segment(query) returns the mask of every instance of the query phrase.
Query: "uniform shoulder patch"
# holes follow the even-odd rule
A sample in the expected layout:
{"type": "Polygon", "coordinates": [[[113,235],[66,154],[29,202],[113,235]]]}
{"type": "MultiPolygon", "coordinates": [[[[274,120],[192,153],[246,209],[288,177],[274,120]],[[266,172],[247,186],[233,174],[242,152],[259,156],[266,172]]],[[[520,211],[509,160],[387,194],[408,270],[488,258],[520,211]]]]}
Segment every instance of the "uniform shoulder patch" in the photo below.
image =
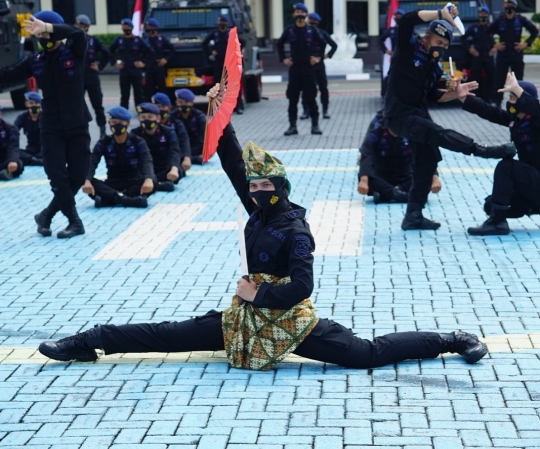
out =
{"type": "Polygon", "coordinates": [[[298,234],[293,236],[296,243],[294,251],[294,254],[301,258],[306,258],[310,256],[312,251],[311,243],[309,237],[304,234],[298,234]]]}
{"type": "Polygon", "coordinates": [[[301,216],[301,212],[297,210],[293,210],[288,212],[284,215],[287,217],[293,219],[299,218],[301,216]]]}

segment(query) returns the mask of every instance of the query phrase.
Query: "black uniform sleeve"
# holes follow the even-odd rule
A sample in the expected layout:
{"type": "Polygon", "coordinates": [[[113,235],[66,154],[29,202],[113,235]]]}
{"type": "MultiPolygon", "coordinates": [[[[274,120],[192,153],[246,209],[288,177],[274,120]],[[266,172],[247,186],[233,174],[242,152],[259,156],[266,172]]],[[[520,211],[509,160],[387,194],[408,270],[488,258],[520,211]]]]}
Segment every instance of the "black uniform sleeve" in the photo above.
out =
{"type": "Polygon", "coordinates": [[[91,180],[95,176],[95,172],[100,162],[103,152],[104,143],[102,139],[96,143],[90,156],[89,169],[87,177],[87,180],[91,180]]]}
{"type": "Polygon", "coordinates": [[[170,168],[175,167],[179,168],[181,160],[179,144],[175,130],[168,128],[167,133],[168,133],[169,157],[169,164],[170,168]]]}
{"type": "Polygon", "coordinates": [[[99,65],[99,69],[100,71],[104,69],[109,62],[111,58],[111,54],[107,48],[100,39],[94,38],[97,44],[97,48],[99,53],[100,53],[99,65]]]}
{"type": "Polygon", "coordinates": [[[53,37],[57,40],[69,39],[72,43],[71,48],[74,54],[80,59],[84,59],[87,49],[87,44],[86,33],[81,29],[77,27],[71,25],[61,24],[53,24],[53,37]]]}
{"type": "Polygon", "coordinates": [[[424,23],[422,19],[418,15],[419,10],[416,10],[403,15],[400,21],[398,29],[398,37],[397,41],[399,47],[405,47],[410,42],[414,35],[415,26],[424,23]]]}
{"type": "Polygon", "coordinates": [[[175,130],[177,135],[179,148],[180,160],[180,164],[186,156],[191,158],[191,148],[190,143],[189,136],[185,127],[181,120],[174,121],[175,130]]]}
{"type": "Polygon", "coordinates": [[[206,115],[200,111],[196,110],[198,114],[197,121],[199,131],[199,135],[200,135],[202,140],[201,145],[203,145],[205,135],[206,131],[206,115]]]}
{"type": "MultiPolygon", "coordinates": [[[[333,40],[328,32],[324,31],[323,32],[323,36],[327,44],[330,45],[331,49],[326,56],[329,58],[333,58],[332,57],[335,53],[338,47],[337,43],[333,40]]],[[[323,54],[324,52],[324,47],[323,49],[323,54]]]]}
{"type": "Polygon", "coordinates": [[[117,59],[117,55],[116,54],[119,47],[119,43],[120,37],[116,37],[113,41],[109,48],[110,56],[110,63],[113,67],[115,64],[117,59]]]}
{"type": "Polygon", "coordinates": [[[540,120],[540,102],[536,99],[532,98],[527,92],[523,92],[521,96],[518,100],[516,104],[517,110],[531,115],[533,119],[540,120]]]}
{"type": "Polygon", "coordinates": [[[149,43],[144,39],[140,37],[141,46],[140,53],[141,61],[147,65],[152,64],[155,53],[153,49],[149,43]]]}
{"type": "Polygon", "coordinates": [[[202,47],[204,52],[208,57],[210,54],[211,53],[209,44],[213,37],[213,32],[209,32],[205,37],[202,43],[202,47]]]}
{"type": "Polygon", "coordinates": [[[375,171],[374,166],[373,159],[374,155],[374,151],[379,141],[379,134],[378,130],[370,130],[366,135],[362,144],[360,151],[361,155],[360,164],[360,168],[358,177],[359,181],[362,176],[373,176],[375,171]]]}
{"type": "Polygon", "coordinates": [[[532,46],[533,43],[537,37],[539,33],[539,31],[537,28],[530,20],[523,16],[520,16],[522,26],[526,28],[529,32],[530,33],[530,37],[526,41],[529,47],[532,46]]]}
{"type": "Polygon", "coordinates": [[[32,69],[32,61],[30,56],[22,60],[18,63],[9,67],[4,68],[0,68],[0,87],[5,84],[14,82],[23,81],[33,76],[32,69]]]}
{"type": "Polygon", "coordinates": [[[242,149],[236,137],[236,134],[232,125],[228,124],[224,130],[223,135],[220,139],[218,146],[217,153],[220,159],[222,167],[234,187],[239,198],[247,212],[251,215],[257,207],[249,196],[248,184],[246,180],[246,171],[245,164],[242,158],[242,149]]]}
{"type": "Polygon", "coordinates": [[[321,57],[322,60],[324,57],[324,53],[326,45],[326,41],[321,32],[321,30],[317,29],[315,29],[314,35],[314,39],[318,45],[310,47],[312,48],[310,56],[321,57]]]}
{"type": "Polygon", "coordinates": [[[488,30],[489,34],[494,35],[498,35],[500,36],[499,28],[501,19],[501,17],[497,17],[493,22],[488,25],[488,30]]]}
{"type": "Polygon", "coordinates": [[[276,44],[277,52],[278,50],[279,60],[282,63],[284,59],[286,59],[284,46],[285,44],[288,40],[287,34],[286,33],[287,29],[285,29],[282,34],[278,40],[276,44]]]}
{"type": "Polygon", "coordinates": [[[514,119],[512,115],[496,106],[492,106],[477,97],[468,96],[463,104],[463,109],[491,122],[499,125],[508,127],[509,125],[514,119]]]}
{"type": "Polygon", "coordinates": [[[153,166],[153,162],[151,154],[149,149],[146,143],[143,138],[138,138],[136,144],[139,156],[140,165],[139,169],[140,169],[141,176],[145,179],[151,178],[152,180],[155,176],[153,166]]]}
{"type": "Polygon", "coordinates": [[[472,24],[466,31],[462,38],[462,41],[464,49],[468,52],[468,50],[472,47],[473,43],[472,41],[473,35],[474,30],[476,26],[475,24],[472,24]]]}
{"type": "Polygon", "coordinates": [[[313,259],[314,243],[311,236],[307,234],[294,234],[289,241],[289,265],[291,282],[284,285],[274,286],[266,282],[261,284],[252,303],[254,307],[286,310],[291,308],[305,299],[309,298],[313,291],[314,286],[313,273],[313,259]]]}
{"type": "Polygon", "coordinates": [[[24,113],[19,114],[14,122],[14,124],[17,128],[20,131],[23,127],[24,121],[24,117],[26,113],[27,112],[22,112],[24,113]]]}
{"type": "Polygon", "coordinates": [[[174,55],[175,49],[173,45],[167,37],[162,36],[163,42],[163,57],[169,61],[172,56],[174,55]]]}
{"type": "Polygon", "coordinates": [[[382,53],[385,53],[387,49],[386,45],[385,43],[386,39],[390,37],[390,29],[387,29],[381,34],[380,39],[380,46],[382,53]]]}
{"type": "Polygon", "coordinates": [[[6,158],[7,162],[14,162],[18,161],[20,157],[19,154],[19,135],[17,127],[12,125],[8,125],[7,128],[8,128],[7,132],[8,136],[8,144],[6,150],[6,158]]]}

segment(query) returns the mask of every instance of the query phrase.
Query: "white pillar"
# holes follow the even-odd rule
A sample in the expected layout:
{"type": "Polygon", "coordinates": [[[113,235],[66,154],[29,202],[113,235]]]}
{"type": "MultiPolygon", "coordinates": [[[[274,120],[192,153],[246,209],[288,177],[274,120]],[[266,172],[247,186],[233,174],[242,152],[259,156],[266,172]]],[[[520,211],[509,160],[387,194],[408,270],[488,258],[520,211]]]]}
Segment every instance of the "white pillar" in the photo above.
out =
{"type": "Polygon", "coordinates": [[[41,10],[52,10],[52,0],[41,0],[41,10]]]}
{"type": "Polygon", "coordinates": [[[111,32],[108,28],[108,20],[107,7],[105,2],[101,2],[97,1],[99,2],[95,2],[95,8],[96,22],[95,29],[92,29],[92,33],[99,34],[105,34],[111,32]]]}
{"type": "Polygon", "coordinates": [[[347,31],[346,27],[347,23],[346,18],[346,0],[333,0],[333,34],[337,36],[345,36],[347,31]]]}
{"type": "Polygon", "coordinates": [[[368,36],[379,36],[379,0],[368,0],[368,36]]]}
{"type": "Polygon", "coordinates": [[[257,32],[257,38],[264,37],[264,22],[263,18],[264,14],[263,4],[263,0],[251,0],[250,3],[252,16],[256,32],[257,32]]]}
{"type": "Polygon", "coordinates": [[[275,0],[271,2],[271,39],[278,39],[281,35],[284,29],[282,21],[283,21],[283,4],[281,0],[275,0]]]}
{"type": "Polygon", "coordinates": [[[313,0],[305,0],[304,3],[308,9],[309,13],[314,12],[315,10],[315,1],[313,0]]]}

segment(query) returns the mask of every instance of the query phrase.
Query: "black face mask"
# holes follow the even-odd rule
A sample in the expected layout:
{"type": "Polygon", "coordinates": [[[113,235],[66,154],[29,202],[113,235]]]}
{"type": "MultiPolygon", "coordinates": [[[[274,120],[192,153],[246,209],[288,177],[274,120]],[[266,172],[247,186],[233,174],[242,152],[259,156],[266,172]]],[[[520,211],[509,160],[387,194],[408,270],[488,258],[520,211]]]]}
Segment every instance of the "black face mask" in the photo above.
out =
{"type": "Polygon", "coordinates": [[[127,36],[131,35],[132,34],[132,30],[130,29],[126,29],[128,30],[123,30],[123,34],[127,36]]]}
{"type": "Polygon", "coordinates": [[[515,106],[515,104],[511,103],[508,100],[506,104],[506,109],[510,114],[514,115],[514,116],[518,114],[518,112],[515,106]]]}
{"type": "Polygon", "coordinates": [[[127,132],[127,128],[125,125],[118,123],[119,124],[111,125],[110,128],[112,132],[115,136],[120,136],[127,132]]]}
{"type": "Polygon", "coordinates": [[[147,130],[152,130],[156,128],[157,124],[157,122],[153,120],[150,120],[146,119],[141,122],[142,127],[147,130]]]}
{"type": "Polygon", "coordinates": [[[158,33],[158,31],[156,30],[150,30],[149,33],[151,36],[156,36],[158,33]]]}
{"type": "Polygon", "coordinates": [[[432,46],[431,46],[428,52],[431,57],[436,60],[440,59],[443,57],[446,50],[444,47],[432,46]]]}
{"type": "Polygon", "coordinates": [[[191,106],[187,105],[183,105],[179,107],[182,113],[189,113],[191,110],[191,106]]]}
{"type": "Polygon", "coordinates": [[[225,30],[227,29],[227,25],[225,24],[220,24],[219,27],[220,30],[225,30]]]}
{"type": "Polygon", "coordinates": [[[509,8],[505,8],[506,13],[511,14],[514,12],[515,12],[515,8],[511,8],[511,7],[509,8]]]}
{"type": "Polygon", "coordinates": [[[401,20],[401,18],[395,18],[394,16],[394,20],[396,24],[397,25],[401,20]]]}
{"type": "Polygon", "coordinates": [[[53,39],[49,38],[40,38],[38,39],[40,44],[44,50],[50,50],[54,47],[55,43],[55,42],[53,39]]]}
{"type": "Polygon", "coordinates": [[[488,19],[488,17],[480,16],[479,18],[479,22],[482,23],[487,23],[488,19]]]}
{"type": "Polygon", "coordinates": [[[265,212],[272,212],[272,210],[285,196],[282,187],[273,191],[265,191],[261,190],[254,192],[249,193],[250,198],[255,199],[257,206],[261,208],[265,212]]]}
{"type": "Polygon", "coordinates": [[[30,108],[29,106],[29,111],[33,114],[37,114],[39,113],[41,109],[40,106],[31,106],[30,108]]]}
{"type": "Polygon", "coordinates": [[[169,112],[167,111],[160,111],[161,120],[166,120],[168,118],[169,114],[169,112]]]}
{"type": "Polygon", "coordinates": [[[295,21],[305,21],[306,17],[307,16],[301,15],[295,15],[294,18],[295,21]]]}

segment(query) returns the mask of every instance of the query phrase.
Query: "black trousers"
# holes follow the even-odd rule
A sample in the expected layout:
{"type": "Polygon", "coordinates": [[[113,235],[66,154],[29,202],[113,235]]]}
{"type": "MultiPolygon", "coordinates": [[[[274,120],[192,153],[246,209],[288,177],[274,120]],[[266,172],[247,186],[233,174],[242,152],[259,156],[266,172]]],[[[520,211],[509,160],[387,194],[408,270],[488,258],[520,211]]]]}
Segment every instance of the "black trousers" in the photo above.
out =
{"type": "MultiPolygon", "coordinates": [[[[435,358],[441,353],[441,345],[439,334],[432,332],[406,332],[389,334],[376,338],[372,341],[361,339],[355,336],[351,330],[331,320],[320,319],[318,324],[293,353],[302,357],[352,368],[374,368],[409,359],[435,358]]],[[[106,354],[123,353],[213,351],[224,350],[224,344],[221,321],[222,313],[212,310],[205,315],[181,322],[170,322],[124,325],[120,326],[110,325],[101,326],[102,343],[106,354]]]]}
{"type": "Polygon", "coordinates": [[[293,65],[288,69],[289,80],[286,95],[289,100],[288,114],[290,124],[295,125],[297,121],[298,111],[298,102],[302,93],[308,110],[313,123],[317,123],[319,115],[318,107],[316,101],[317,90],[316,85],[315,70],[314,66],[307,64],[302,64],[298,63],[293,65]]]}
{"type": "Polygon", "coordinates": [[[42,161],[41,164],[39,161],[42,157],[40,148],[28,147],[25,149],[19,149],[20,160],[22,161],[25,166],[29,166],[34,165],[42,166],[43,165],[42,161]]]}
{"type": "Polygon", "coordinates": [[[151,97],[157,92],[165,93],[166,85],[165,86],[166,72],[166,66],[160,67],[156,64],[147,67],[145,73],[145,86],[144,84],[145,100],[147,102],[151,102],[151,97]]]}
{"type": "Polygon", "coordinates": [[[479,82],[479,87],[477,95],[485,101],[491,103],[495,101],[495,71],[494,58],[483,59],[479,57],[473,57],[471,64],[471,80],[479,82]]]}
{"type": "Polygon", "coordinates": [[[75,206],[75,195],[85,182],[89,167],[90,153],[90,136],[87,126],[68,130],[49,131],[41,130],[41,138],[43,165],[51,186],[58,207],[63,212],[75,206]]]}
{"type": "MultiPolygon", "coordinates": [[[[497,90],[503,88],[505,84],[507,74],[510,68],[515,74],[517,80],[523,80],[524,74],[524,66],[523,55],[518,55],[514,58],[510,59],[503,56],[499,53],[497,56],[496,67],[496,75],[497,90]]],[[[496,93],[496,101],[499,106],[502,101],[503,97],[503,93],[496,93]]]]}
{"type": "Polygon", "coordinates": [[[16,162],[17,166],[17,168],[14,172],[10,173],[15,177],[19,177],[22,173],[24,170],[24,165],[22,160],[20,159],[19,159],[15,161],[10,161],[6,160],[0,161],[0,171],[6,169],[7,171],[7,167],[10,162],[16,162]]]}
{"type": "MultiPolygon", "coordinates": [[[[168,182],[167,176],[168,172],[169,174],[170,168],[163,169],[159,170],[155,167],[154,168],[156,177],[158,182],[168,182]]],[[[181,179],[185,176],[185,172],[181,166],[178,170],[179,174],[179,178],[175,181],[174,180],[174,184],[178,184],[180,180],[181,179]]]]}
{"type": "MultiPolygon", "coordinates": [[[[128,197],[136,197],[141,195],[140,191],[143,183],[144,183],[144,179],[109,179],[102,181],[95,178],[92,178],[91,182],[95,190],[95,195],[100,197],[106,201],[112,203],[116,199],[118,194],[120,193],[128,197]]],[[[157,180],[154,180],[154,191],[144,195],[149,196],[155,191],[157,180]]]]}
{"type": "MultiPolygon", "coordinates": [[[[106,122],[105,112],[103,106],[103,95],[99,78],[97,78],[97,82],[94,82],[89,84],[85,84],[85,89],[88,94],[91,104],[95,112],[96,118],[96,122],[99,127],[104,126],[106,122]]],[[[129,91],[128,96],[129,98],[129,91]]]]}
{"type": "Polygon", "coordinates": [[[535,207],[540,207],[540,171],[534,167],[518,160],[510,159],[504,159],[497,164],[494,174],[494,181],[491,199],[494,204],[508,206],[514,203],[528,203],[535,207]]]}
{"type": "Polygon", "coordinates": [[[438,163],[442,158],[439,147],[469,155],[473,153],[475,148],[474,140],[453,130],[443,128],[433,122],[427,112],[419,110],[419,115],[411,114],[387,119],[387,125],[396,135],[406,138],[410,141],[414,157],[414,168],[411,188],[409,192],[409,202],[425,204],[431,188],[432,178],[438,163]]]}
{"type": "Polygon", "coordinates": [[[397,186],[401,190],[405,192],[409,192],[412,182],[412,175],[407,175],[399,177],[391,177],[378,174],[374,176],[369,176],[369,190],[368,195],[372,195],[374,191],[379,193],[382,201],[391,201],[393,189],[397,186]]]}
{"type": "Polygon", "coordinates": [[[129,103],[131,86],[133,86],[134,101],[136,106],[137,105],[144,102],[144,96],[142,80],[142,73],[132,74],[120,71],[120,82],[121,100],[120,105],[125,108],[129,110],[129,103]]]}
{"type": "MultiPolygon", "coordinates": [[[[329,106],[329,99],[328,82],[324,62],[315,65],[315,73],[316,85],[320,93],[321,103],[323,107],[323,111],[327,111],[329,106]]],[[[308,107],[304,94],[302,97],[302,103],[304,111],[308,112],[308,107]]]]}

